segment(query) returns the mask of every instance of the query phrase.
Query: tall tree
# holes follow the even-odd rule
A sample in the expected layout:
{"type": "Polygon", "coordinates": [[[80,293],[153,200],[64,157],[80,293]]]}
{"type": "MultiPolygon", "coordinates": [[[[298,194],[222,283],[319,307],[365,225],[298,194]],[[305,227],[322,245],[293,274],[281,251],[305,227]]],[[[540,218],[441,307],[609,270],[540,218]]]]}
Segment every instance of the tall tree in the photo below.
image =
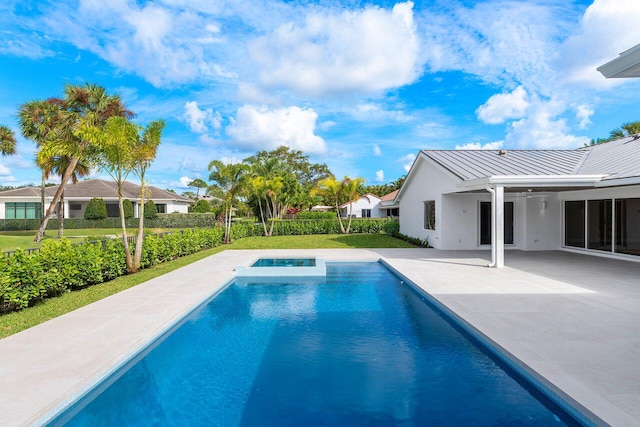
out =
{"type": "MultiPolygon", "coordinates": [[[[34,241],[39,242],[43,236],[47,223],[60,199],[68,181],[80,160],[88,160],[96,155],[95,147],[77,131],[80,126],[92,126],[103,127],[109,117],[132,117],[133,113],[126,109],[119,96],[109,95],[103,87],[96,85],[86,84],[82,86],[72,85],[66,85],[64,91],[64,99],[52,98],[44,102],[49,105],[45,111],[46,118],[42,121],[42,128],[38,130],[38,135],[41,139],[37,155],[37,161],[42,164],[48,158],[59,156],[66,156],[70,158],[70,163],[62,175],[61,182],[47,211],[44,216],[34,241]]],[[[22,120],[22,112],[29,103],[20,107],[21,126],[25,126],[29,131],[31,118],[25,113],[26,121],[22,120]]]]}
{"type": "MultiPolygon", "coordinates": [[[[359,200],[360,196],[359,189],[365,183],[364,179],[360,178],[350,178],[345,176],[345,177],[341,184],[342,188],[343,195],[347,198],[350,203],[349,208],[350,211],[348,217],[349,218],[348,223],[346,230],[346,234],[349,234],[352,221],[352,213],[353,203],[359,200]]],[[[364,197],[369,198],[366,196],[362,196],[364,197]]]]}
{"type": "MultiPolygon", "coordinates": [[[[59,122],[61,113],[58,102],[53,98],[46,100],[37,100],[28,102],[21,105],[18,111],[18,117],[22,135],[26,138],[34,142],[39,151],[47,141],[48,136],[59,122]]],[[[45,218],[45,193],[46,175],[45,171],[41,167],[41,186],[40,188],[41,202],[40,212],[41,218],[45,218]]]]}
{"type": "Polygon", "coordinates": [[[133,149],[134,172],[140,180],[140,186],[141,190],[140,199],[140,209],[137,239],[133,262],[135,272],[139,269],[141,259],[144,235],[145,202],[146,197],[150,198],[151,195],[148,190],[148,183],[146,179],[146,172],[156,157],[158,147],[161,142],[162,132],[166,123],[162,120],[157,120],[148,124],[136,140],[133,149]]]}
{"type": "Polygon", "coordinates": [[[217,159],[210,162],[208,169],[210,172],[209,180],[215,182],[223,196],[225,229],[224,242],[229,244],[231,240],[230,234],[233,211],[233,203],[236,198],[241,192],[246,179],[247,170],[247,166],[241,163],[233,164],[225,164],[217,159]]]}
{"type": "MultiPolygon", "coordinates": [[[[68,156],[60,156],[42,160],[45,163],[39,164],[44,174],[45,179],[47,179],[53,174],[58,176],[62,176],[68,167],[71,160],[68,156]]],[[[78,162],[70,178],[73,184],[77,183],[79,177],[83,177],[89,175],[91,168],[90,166],[82,162],[78,162]]],[[[58,213],[59,222],[58,233],[58,238],[62,238],[64,230],[64,191],[60,198],[58,213]]]]}
{"type": "Polygon", "coordinates": [[[145,175],[148,168],[155,158],[162,131],[165,125],[161,120],[152,122],[144,129],[130,122],[127,118],[115,116],[107,119],[104,125],[100,127],[94,125],[84,124],[79,127],[76,133],[99,149],[98,161],[101,168],[110,174],[117,186],[120,217],[127,272],[134,273],[139,269],[144,235],[144,212],[145,200],[148,196],[145,175]],[[123,189],[127,179],[132,173],[140,177],[139,214],[139,220],[138,233],[135,250],[132,255],[129,244],[127,232],[124,204],[123,189]]]}
{"type": "Polygon", "coordinates": [[[16,141],[15,136],[12,130],[8,127],[4,125],[0,125],[0,155],[4,156],[16,154],[16,141]]]}
{"type": "Polygon", "coordinates": [[[197,201],[199,194],[200,189],[204,189],[208,188],[208,184],[203,180],[198,178],[193,180],[188,184],[188,187],[192,187],[197,189],[195,199],[193,199],[197,201]]]}
{"type": "Polygon", "coordinates": [[[341,233],[345,235],[346,231],[340,213],[340,205],[344,199],[344,195],[342,181],[338,181],[333,176],[319,181],[318,185],[314,188],[312,193],[322,196],[327,204],[328,203],[335,207],[340,227],[341,233]]]}

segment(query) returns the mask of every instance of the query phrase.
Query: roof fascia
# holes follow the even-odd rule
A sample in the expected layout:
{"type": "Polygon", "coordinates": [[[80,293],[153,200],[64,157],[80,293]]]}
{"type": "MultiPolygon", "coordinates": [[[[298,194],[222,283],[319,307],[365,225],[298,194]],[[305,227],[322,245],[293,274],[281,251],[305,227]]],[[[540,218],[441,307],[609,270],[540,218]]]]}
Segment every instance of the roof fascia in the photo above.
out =
{"type": "Polygon", "coordinates": [[[485,189],[487,185],[501,185],[515,187],[555,187],[576,186],[593,187],[607,175],[495,175],[483,178],[465,181],[459,184],[458,187],[465,191],[485,189]]]}
{"type": "Polygon", "coordinates": [[[632,177],[616,179],[606,180],[601,181],[595,184],[596,187],[612,187],[621,186],[636,185],[640,185],[640,176],[635,176],[637,177],[632,177]]]}
{"type": "Polygon", "coordinates": [[[426,154],[424,150],[421,150],[416,158],[413,163],[408,173],[404,183],[393,200],[393,204],[398,204],[400,200],[405,188],[408,184],[415,174],[418,167],[418,160],[421,159],[428,162],[442,172],[446,174],[456,181],[462,182],[461,178],[456,175],[451,171],[432,159],[428,156],[426,154]]]}
{"type": "Polygon", "coordinates": [[[637,77],[640,73],[636,70],[639,65],[640,67],[640,45],[637,45],[621,53],[618,57],[597,68],[597,70],[607,78],[614,78],[637,77]],[[634,72],[627,74],[630,70],[634,72]]]}

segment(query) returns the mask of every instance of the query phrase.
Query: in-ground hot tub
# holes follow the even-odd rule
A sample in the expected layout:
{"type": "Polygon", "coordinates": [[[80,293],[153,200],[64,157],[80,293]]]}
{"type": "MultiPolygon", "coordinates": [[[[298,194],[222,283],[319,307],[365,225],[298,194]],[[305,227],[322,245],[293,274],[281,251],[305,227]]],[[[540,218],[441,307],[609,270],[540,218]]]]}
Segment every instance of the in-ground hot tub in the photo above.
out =
{"type": "Polygon", "coordinates": [[[326,266],[324,258],[319,257],[309,258],[280,258],[260,258],[250,267],[240,266],[235,269],[237,282],[245,284],[255,282],[255,279],[260,279],[262,284],[266,280],[275,279],[289,283],[306,282],[309,280],[325,279],[326,275],[326,266]]]}

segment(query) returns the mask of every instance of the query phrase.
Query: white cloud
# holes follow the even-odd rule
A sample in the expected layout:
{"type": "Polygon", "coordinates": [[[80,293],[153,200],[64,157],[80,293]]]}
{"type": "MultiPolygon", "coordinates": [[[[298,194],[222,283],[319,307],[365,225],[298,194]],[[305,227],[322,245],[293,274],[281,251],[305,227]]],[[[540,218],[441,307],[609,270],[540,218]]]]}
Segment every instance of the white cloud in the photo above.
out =
{"type": "Polygon", "coordinates": [[[377,170],[375,176],[376,176],[375,178],[376,182],[383,182],[385,178],[384,177],[384,170],[377,170]]]}
{"type": "Polygon", "coordinates": [[[312,109],[306,109],[295,106],[283,108],[269,109],[265,107],[257,107],[250,105],[244,105],[237,110],[236,118],[231,119],[231,124],[226,127],[226,133],[235,140],[239,148],[250,149],[270,150],[282,145],[309,153],[325,153],[327,148],[325,141],[315,133],[316,122],[318,117],[317,113],[312,109]]]}
{"type": "Polygon", "coordinates": [[[349,92],[382,92],[414,82],[422,72],[419,56],[419,43],[413,18],[413,2],[397,3],[391,10],[370,6],[358,11],[344,11],[337,13],[321,11],[308,13],[303,24],[288,23],[249,44],[249,53],[259,68],[261,82],[268,87],[284,87],[297,94],[321,97],[327,95],[349,92]]]}
{"type": "Polygon", "coordinates": [[[497,94],[490,97],[485,104],[479,107],[476,111],[478,118],[482,121],[489,124],[496,124],[503,123],[509,119],[518,119],[524,116],[529,105],[527,98],[527,93],[522,86],[519,86],[510,93],[497,94]]]}
{"type": "Polygon", "coordinates": [[[504,141],[497,141],[491,142],[485,144],[477,143],[469,143],[462,145],[456,145],[455,149],[458,150],[494,150],[502,148],[504,141]]]}
{"type": "Polygon", "coordinates": [[[373,152],[375,156],[381,156],[382,154],[382,152],[378,144],[374,144],[373,147],[373,152]]]}
{"type": "Polygon", "coordinates": [[[407,172],[409,171],[414,162],[416,158],[416,154],[411,153],[404,156],[397,160],[397,162],[399,162],[403,164],[403,169],[407,172]]]}
{"type": "Polygon", "coordinates": [[[594,114],[594,110],[591,106],[584,104],[576,106],[576,119],[579,120],[579,129],[585,129],[592,124],[590,117],[594,114]]]}
{"type": "Polygon", "coordinates": [[[200,109],[196,101],[190,101],[185,103],[184,108],[184,117],[191,131],[200,134],[207,134],[211,128],[215,130],[221,129],[222,123],[222,118],[219,112],[213,113],[213,109],[209,108],[204,110],[200,109]]]}
{"type": "Polygon", "coordinates": [[[413,116],[406,115],[404,111],[397,109],[386,109],[380,104],[368,102],[370,103],[359,103],[356,107],[350,111],[354,118],[361,121],[370,122],[393,121],[403,123],[413,120],[413,116]]]}
{"type": "Polygon", "coordinates": [[[192,180],[193,179],[187,176],[181,176],[176,186],[179,187],[183,188],[188,187],[188,185],[192,180]]]}
{"type": "Polygon", "coordinates": [[[560,46],[558,58],[558,66],[563,80],[592,87],[610,87],[625,80],[607,80],[595,68],[613,59],[620,53],[638,44],[640,37],[640,6],[637,0],[595,0],[586,10],[580,21],[579,28],[573,31],[571,36],[560,46]]]}
{"type": "Polygon", "coordinates": [[[556,149],[571,149],[578,148],[589,142],[589,138],[572,135],[565,119],[559,116],[565,109],[564,103],[551,100],[544,102],[539,102],[527,116],[510,124],[505,140],[506,145],[521,148],[556,149]]]}
{"type": "Polygon", "coordinates": [[[3,177],[11,175],[11,171],[10,168],[1,163],[0,164],[0,176],[3,177]]]}

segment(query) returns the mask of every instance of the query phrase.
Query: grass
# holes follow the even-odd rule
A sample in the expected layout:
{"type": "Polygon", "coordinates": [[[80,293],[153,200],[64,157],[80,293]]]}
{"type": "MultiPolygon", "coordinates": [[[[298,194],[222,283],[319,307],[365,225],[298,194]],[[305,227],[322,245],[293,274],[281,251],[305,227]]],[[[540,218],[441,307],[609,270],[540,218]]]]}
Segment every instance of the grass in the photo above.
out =
{"type": "Polygon", "coordinates": [[[352,234],[348,235],[334,234],[326,235],[277,236],[267,237],[247,237],[236,241],[231,245],[226,248],[231,249],[306,249],[329,248],[415,248],[415,246],[402,240],[383,234],[352,234]]]}
{"type": "MultiPolygon", "coordinates": [[[[47,230],[45,235],[41,243],[35,243],[33,240],[37,232],[33,230],[27,231],[14,231],[0,232],[0,251],[5,251],[14,250],[18,248],[35,248],[40,247],[42,242],[48,239],[57,239],[57,230],[47,230]]],[[[89,237],[95,237],[109,235],[115,235],[119,236],[123,233],[120,228],[97,228],[95,229],[68,229],[64,231],[64,237],[74,242],[82,241],[89,237]]],[[[156,233],[166,231],[165,229],[151,229],[145,229],[145,233],[156,233]]],[[[137,234],[137,228],[131,228],[126,230],[129,235],[137,234]]]]}
{"type": "MultiPolygon", "coordinates": [[[[275,236],[269,237],[250,237],[237,240],[231,244],[207,250],[171,261],[139,272],[133,275],[123,276],[108,282],[96,285],[80,290],[66,293],[59,297],[48,299],[21,311],[0,315],[0,338],[6,337],[109,296],[192,263],[199,260],[228,249],[303,249],[326,248],[411,248],[416,247],[408,243],[390,236],[381,234],[353,234],[346,235],[275,236]]],[[[70,230],[80,232],[81,230],[70,230]]]]}

